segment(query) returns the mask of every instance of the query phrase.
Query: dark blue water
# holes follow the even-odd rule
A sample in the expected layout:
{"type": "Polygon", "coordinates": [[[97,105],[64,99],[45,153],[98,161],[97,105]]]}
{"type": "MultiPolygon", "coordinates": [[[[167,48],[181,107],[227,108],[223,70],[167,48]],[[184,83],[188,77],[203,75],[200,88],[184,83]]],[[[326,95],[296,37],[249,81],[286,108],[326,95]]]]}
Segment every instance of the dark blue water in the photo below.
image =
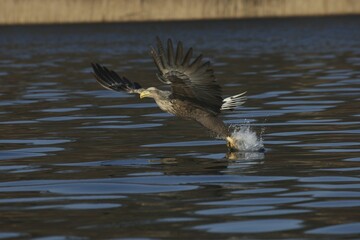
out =
{"type": "Polygon", "coordinates": [[[228,21],[44,26],[24,26],[0,27],[0,239],[185,239],[357,239],[360,233],[360,127],[360,17],[338,17],[337,18],[273,19],[228,21]],[[186,48],[193,46],[196,53],[202,53],[213,62],[216,75],[226,96],[247,91],[248,101],[238,111],[226,113],[222,116],[226,122],[240,129],[248,144],[263,143],[266,153],[248,151],[228,155],[224,141],[214,139],[195,123],[177,119],[163,112],[150,99],[140,100],[137,96],[107,91],[98,85],[91,74],[90,62],[100,62],[146,87],[162,85],[155,77],[155,68],[147,51],[157,35],[164,39],[182,40],[186,48]]]}

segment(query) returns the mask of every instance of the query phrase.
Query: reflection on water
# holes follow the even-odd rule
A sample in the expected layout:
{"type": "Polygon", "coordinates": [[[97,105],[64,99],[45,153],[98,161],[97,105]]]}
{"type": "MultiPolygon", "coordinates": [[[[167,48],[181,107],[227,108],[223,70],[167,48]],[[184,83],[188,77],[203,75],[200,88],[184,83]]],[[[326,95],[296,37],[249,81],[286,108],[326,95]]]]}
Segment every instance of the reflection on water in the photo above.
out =
{"type": "Polygon", "coordinates": [[[243,238],[253,239],[284,238],[299,239],[356,237],[360,232],[358,210],[360,205],[359,156],[360,115],[358,109],[360,97],[360,34],[358,17],[338,17],[340,18],[160,23],[151,23],[9,27],[1,27],[0,48],[0,212],[0,238],[92,239],[133,238],[162,239],[172,238],[217,239],[243,238]],[[154,75],[155,69],[147,52],[156,35],[183,40],[186,47],[193,46],[197,52],[203,52],[214,64],[216,75],[223,88],[225,97],[247,90],[248,100],[242,109],[224,114],[225,123],[238,127],[237,133],[244,139],[241,153],[228,153],[224,142],[214,139],[192,122],[176,119],[158,109],[150,99],[143,101],[125,93],[115,93],[101,89],[91,75],[90,62],[102,62],[146,86],[160,86],[154,75]],[[267,148],[265,153],[253,151],[254,146],[267,148]]]}

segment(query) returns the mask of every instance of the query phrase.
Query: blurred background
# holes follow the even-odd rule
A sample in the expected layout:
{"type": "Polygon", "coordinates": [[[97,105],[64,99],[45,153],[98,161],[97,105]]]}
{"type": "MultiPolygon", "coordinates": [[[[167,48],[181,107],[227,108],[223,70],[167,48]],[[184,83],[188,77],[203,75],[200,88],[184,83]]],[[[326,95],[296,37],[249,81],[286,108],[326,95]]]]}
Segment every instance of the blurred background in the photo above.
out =
{"type": "Polygon", "coordinates": [[[69,23],[92,22],[110,22],[143,21],[182,20],[209,19],[228,19],[261,17],[309,16],[356,14],[360,13],[360,1],[356,0],[196,0],[198,1],[189,0],[79,0],[2,0],[0,11],[0,24],[19,24],[42,23],[69,23]]]}

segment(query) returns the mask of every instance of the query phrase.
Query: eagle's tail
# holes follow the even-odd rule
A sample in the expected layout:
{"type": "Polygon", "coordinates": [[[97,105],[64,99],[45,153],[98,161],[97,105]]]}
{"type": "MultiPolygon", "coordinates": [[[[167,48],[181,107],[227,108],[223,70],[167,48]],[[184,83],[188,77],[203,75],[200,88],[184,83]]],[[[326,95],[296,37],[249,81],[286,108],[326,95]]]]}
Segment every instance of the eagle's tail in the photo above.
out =
{"type": "Polygon", "coordinates": [[[232,96],[228,97],[223,100],[223,103],[220,110],[223,111],[229,110],[232,111],[239,106],[245,103],[246,99],[246,95],[245,97],[246,92],[245,92],[232,96]]]}

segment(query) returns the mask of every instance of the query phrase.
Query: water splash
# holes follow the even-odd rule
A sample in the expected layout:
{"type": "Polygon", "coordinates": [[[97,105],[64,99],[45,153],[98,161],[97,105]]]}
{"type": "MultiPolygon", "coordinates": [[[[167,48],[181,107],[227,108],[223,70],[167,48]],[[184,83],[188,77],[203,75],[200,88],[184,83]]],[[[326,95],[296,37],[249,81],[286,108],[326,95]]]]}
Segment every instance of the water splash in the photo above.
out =
{"type": "Polygon", "coordinates": [[[236,141],[237,146],[240,151],[246,151],[255,152],[264,151],[264,146],[262,136],[264,132],[264,129],[262,129],[259,135],[251,128],[250,123],[244,123],[246,124],[238,125],[233,125],[230,127],[234,130],[232,130],[232,135],[231,135],[236,141]]]}

